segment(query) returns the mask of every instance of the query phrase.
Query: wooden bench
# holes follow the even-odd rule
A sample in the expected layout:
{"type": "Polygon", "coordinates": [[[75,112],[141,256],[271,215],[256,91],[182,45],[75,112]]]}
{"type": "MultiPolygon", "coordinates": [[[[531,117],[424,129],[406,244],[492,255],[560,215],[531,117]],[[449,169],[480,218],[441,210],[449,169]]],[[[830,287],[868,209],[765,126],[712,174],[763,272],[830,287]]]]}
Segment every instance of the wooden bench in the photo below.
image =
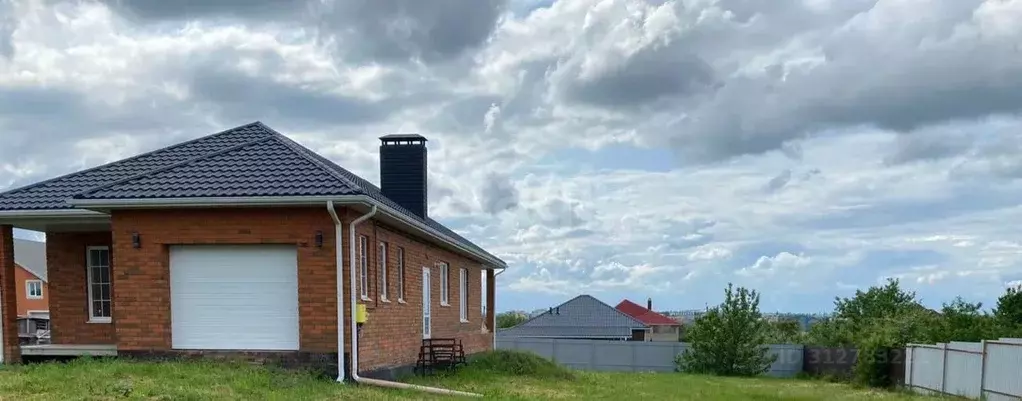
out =
{"type": "Polygon", "coordinates": [[[415,369],[416,373],[423,375],[435,373],[437,368],[448,370],[456,368],[459,366],[466,364],[466,360],[462,343],[460,339],[452,338],[435,338],[422,340],[418,361],[415,369]]]}

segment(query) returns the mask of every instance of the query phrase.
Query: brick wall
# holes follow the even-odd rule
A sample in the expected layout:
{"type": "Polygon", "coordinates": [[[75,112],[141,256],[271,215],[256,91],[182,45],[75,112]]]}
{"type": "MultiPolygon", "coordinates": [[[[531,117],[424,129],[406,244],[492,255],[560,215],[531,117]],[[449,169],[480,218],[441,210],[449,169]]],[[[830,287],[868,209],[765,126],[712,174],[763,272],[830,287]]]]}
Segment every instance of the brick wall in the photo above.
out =
{"type": "Polygon", "coordinates": [[[18,316],[27,316],[28,311],[45,311],[49,309],[47,298],[49,296],[48,285],[45,281],[42,284],[42,299],[32,299],[28,298],[26,282],[30,280],[41,280],[19,264],[15,272],[16,287],[18,300],[18,316]]]}
{"type": "MultiPolygon", "coordinates": [[[[51,341],[55,344],[112,344],[116,342],[115,329],[116,320],[112,323],[88,323],[89,317],[86,259],[88,246],[111,246],[111,237],[109,232],[89,232],[85,233],[47,233],[47,270],[50,290],[49,299],[51,322],[51,341]]],[[[116,275],[117,268],[115,264],[110,270],[116,275]]],[[[111,291],[115,295],[117,291],[115,286],[111,291]]],[[[115,251],[111,249],[111,254],[116,255],[115,251]]]]}
{"type": "Polygon", "coordinates": [[[336,295],[334,239],[334,225],[325,208],[236,208],[228,209],[128,210],[112,212],[112,229],[115,244],[113,258],[114,315],[119,341],[118,350],[166,350],[171,348],[169,264],[169,246],[183,244],[295,244],[298,252],[299,322],[301,350],[311,352],[336,351],[336,295]],[[316,231],[323,231],[325,246],[316,249],[314,241],[316,231]],[[132,248],[131,236],[133,232],[140,233],[141,248],[132,248]]]}
{"type": "MultiPolygon", "coordinates": [[[[423,267],[431,269],[432,338],[459,338],[464,342],[465,352],[469,354],[492,349],[492,336],[484,327],[481,308],[482,295],[481,274],[485,274],[478,263],[418,240],[386,226],[376,220],[369,220],[357,226],[356,233],[367,237],[369,246],[369,301],[365,302],[369,315],[368,320],[362,329],[359,347],[359,372],[388,367],[411,365],[416,362],[422,338],[422,303],[423,267]],[[380,268],[378,246],[379,241],[387,242],[387,264],[389,303],[380,300],[380,268]],[[468,323],[461,323],[460,316],[459,269],[464,267],[469,271],[468,323]],[[449,306],[441,306],[441,275],[436,263],[442,261],[449,264],[449,306]],[[406,302],[398,302],[398,248],[404,248],[406,302]]],[[[347,275],[349,253],[345,250],[345,266],[347,275]]],[[[358,215],[352,214],[345,220],[349,221],[358,215]]]]}
{"type": "MultiPolygon", "coordinates": [[[[236,208],[229,209],[129,210],[112,212],[112,233],[48,234],[54,341],[61,343],[108,343],[117,338],[118,349],[126,354],[170,350],[172,345],[170,316],[169,245],[181,244],[293,244],[298,247],[300,344],[302,353],[328,353],[337,351],[335,255],[334,224],[324,208],[236,208]],[[113,324],[86,324],[88,313],[85,288],[85,246],[110,244],[112,235],[113,324]],[[322,249],[314,246],[315,231],[323,231],[324,243],[322,249]],[[131,236],[135,231],[140,234],[141,248],[133,248],[131,236]]],[[[422,338],[422,267],[432,269],[432,338],[453,337],[462,339],[469,354],[492,348],[492,335],[485,328],[480,307],[482,294],[480,265],[411,237],[371,219],[359,225],[358,233],[368,237],[370,284],[369,320],[362,330],[360,341],[360,372],[415,364],[422,338]],[[388,243],[389,304],[380,300],[378,240],[388,243]],[[468,323],[461,323],[459,313],[459,269],[465,267],[469,273],[468,323]],[[450,267],[450,306],[440,306],[441,276],[437,261],[447,262],[450,267]],[[404,248],[406,298],[403,303],[398,300],[398,248],[404,248]]],[[[349,288],[347,223],[358,215],[341,209],[337,212],[344,221],[344,289],[349,288]]],[[[345,327],[350,328],[348,298],[345,296],[345,327]]],[[[350,349],[350,335],[347,331],[345,349],[350,349]]]]}
{"type": "Polygon", "coordinates": [[[17,301],[15,288],[16,282],[14,278],[16,269],[14,259],[13,236],[13,227],[9,225],[0,225],[0,293],[2,297],[0,301],[0,308],[2,308],[3,325],[2,342],[4,362],[17,362],[21,361],[18,334],[18,328],[16,323],[17,301]]]}

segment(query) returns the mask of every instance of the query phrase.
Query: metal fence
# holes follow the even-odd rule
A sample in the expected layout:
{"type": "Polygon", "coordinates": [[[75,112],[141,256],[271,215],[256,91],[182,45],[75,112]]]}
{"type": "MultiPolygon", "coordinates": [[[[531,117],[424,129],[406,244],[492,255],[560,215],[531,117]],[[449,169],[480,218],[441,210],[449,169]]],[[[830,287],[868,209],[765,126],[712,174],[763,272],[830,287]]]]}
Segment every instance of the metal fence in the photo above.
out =
{"type": "Polygon", "coordinates": [[[983,341],[978,343],[962,342],[943,343],[926,345],[922,344],[910,344],[906,349],[905,384],[920,393],[937,393],[991,401],[1010,400],[1016,401],[1022,399],[1022,339],[1002,338],[998,340],[983,341]]]}
{"type": "MultiPolygon", "coordinates": [[[[671,372],[675,370],[675,357],[689,347],[688,343],[669,342],[612,341],[598,340],[543,339],[533,338],[497,338],[497,348],[532,352],[568,367],[583,370],[606,371],[659,372],[671,372]]],[[[768,345],[770,352],[778,357],[766,375],[778,377],[792,377],[803,370],[803,345],[768,345]]]]}

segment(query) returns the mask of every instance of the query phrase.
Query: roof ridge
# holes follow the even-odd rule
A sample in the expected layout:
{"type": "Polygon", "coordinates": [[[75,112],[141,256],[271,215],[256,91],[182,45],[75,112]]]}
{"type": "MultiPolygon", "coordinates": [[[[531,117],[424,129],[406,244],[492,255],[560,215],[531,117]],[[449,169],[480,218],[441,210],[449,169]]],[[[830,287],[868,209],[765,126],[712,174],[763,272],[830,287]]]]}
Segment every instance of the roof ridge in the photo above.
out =
{"type": "Polygon", "coordinates": [[[648,327],[649,325],[647,323],[643,322],[632,316],[622,311],[617,308],[605,303],[594,297],[592,298],[608,307],[616,312],[621,315],[631,320],[640,324],[644,327],[648,327]]]}
{"type": "MultiPolygon", "coordinates": [[[[549,312],[549,310],[533,316],[529,317],[528,319],[512,327],[517,327],[524,326],[525,324],[530,322],[549,312]]],[[[580,294],[556,306],[555,309],[560,307],[584,296],[589,296],[586,294],[580,294]]]]}
{"type": "Polygon", "coordinates": [[[264,128],[271,132],[271,138],[282,144],[298,156],[314,164],[338,180],[343,184],[348,186],[361,192],[366,192],[363,188],[336,171],[331,167],[326,165],[316,158],[312,157],[308,154],[309,150],[300,144],[283,135],[269,127],[259,123],[264,128]]]}
{"type": "Polygon", "coordinates": [[[89,188],[74,195],[72,198],[78,198],[87,194],[103,189],[107,189],[114,186],[152,175],[160,173],[198,161],[227,153],[250,146],[255,144],[273,139],[271,135],[222,149],[218,151],[205,154],[160,168],[147,171],[109,183],[89,188]]]}
{"type": "Polygon", "coordinates": [[[29,189],[44,185],[55,181],[80,175],[94,171],[103,168],[122,163],[134,160],[163,151],[177,148],[194,143],[201,140],[225,134],[240,129],[255,125],[266,127],[259,120],[251,123],[245,124],[231,128],[212,134],[202,136],[179,143],[170,145],[147,152],[130,157],[106,163],[86,169],[66,174],[23,186],[9,189],[0,193],[0,197],[15,192],[29,189]]]}

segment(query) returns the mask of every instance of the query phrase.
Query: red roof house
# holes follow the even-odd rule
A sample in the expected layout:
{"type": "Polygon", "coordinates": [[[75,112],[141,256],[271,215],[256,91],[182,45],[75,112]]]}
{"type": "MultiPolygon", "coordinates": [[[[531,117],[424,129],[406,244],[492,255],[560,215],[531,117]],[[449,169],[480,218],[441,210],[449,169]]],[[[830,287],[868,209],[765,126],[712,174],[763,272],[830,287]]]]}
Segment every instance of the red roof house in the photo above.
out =
{"type": "Polygon", "coordinates": [[[651,332],[649,336],[649,340],[654,341],[679,341],[681,323],[669,317],[663,315],[652,310],[652,300],[648,298],[646,308],[629,300],[624,299],[615,307],[620,311],[642,322],[651,327],[651,332]]]}

